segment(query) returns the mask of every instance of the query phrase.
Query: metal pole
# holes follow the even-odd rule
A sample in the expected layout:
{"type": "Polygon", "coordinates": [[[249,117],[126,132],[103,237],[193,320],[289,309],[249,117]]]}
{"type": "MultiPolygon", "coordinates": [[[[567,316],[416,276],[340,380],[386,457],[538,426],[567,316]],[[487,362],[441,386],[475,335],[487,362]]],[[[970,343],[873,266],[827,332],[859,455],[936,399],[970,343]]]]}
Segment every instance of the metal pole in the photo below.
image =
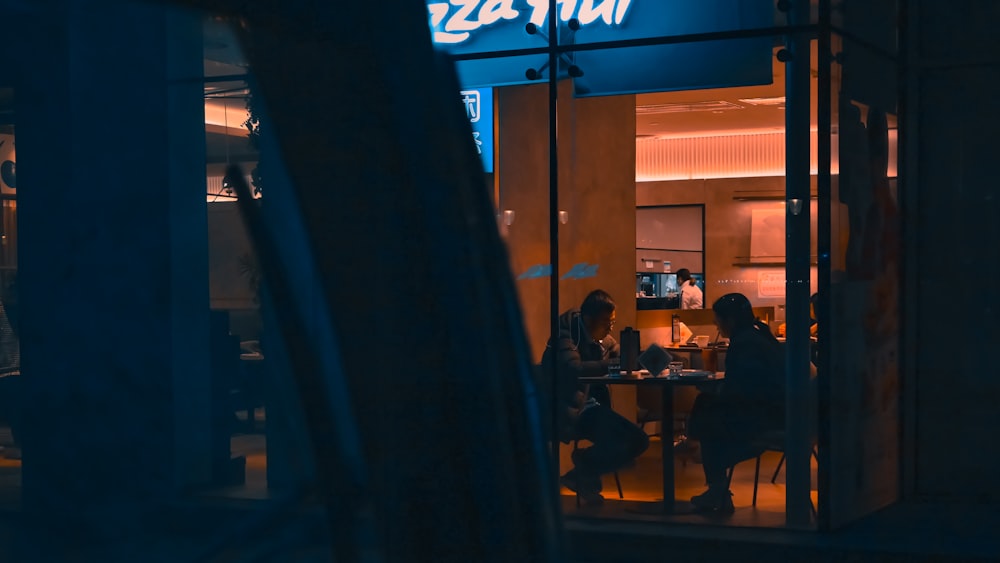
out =
{"type": "Polygon", "coordinates": [[[829,394],[830,377],[829,296],[832,269],[831,260],[832,230],[831,207],[832,203],[831,170],[832,129],[831,124],[831,90],[832,86],[831,67],[833,63],[830,12],[830,0],[819,0],[817,103],[817,136],[818,168],[817,172],[818,222],[817,238],[819,303],[815,304],[819,329],[818,334],[819,360],[817,379],[818,397],[810,397],[809,401],[817,401],[816,423],[819,455],[817,477],[818,499],[817,514],[819,528],[824,529],[828,527],[829,517],[829,394]]]}
{"type": "MultiPolygon", "coordinates": [[[[549,0],[548,21],[548,125],[549,147],[549,225],[551,274],[550,279],[550,341],[555,345],[559,336],[559,267],[558,174],[557,112],[558,92],[558,63],[559,54],[556,49],[558,29],[557,10],[557,0],[549,0]]],[[[559,408],[560,403],[558,379],[558,362],[554,360],[551,364],[552,399],[554,403],[551,410],[553,414],[553,463],[557,480],[560,472],[559,461],[559,408]]]]}
{"type": "MultiPolygon", "coordinates": [[[[785,36],[790,57],[786,63],[786,312],[787,316],[786,373],[787,396],[786,407],[786,522],[788,527],[804,528],[810,525],[810,436],[808,420],[809,354],[810,236],[810,40],[807,34],[793,33],[785,36]]],[[[791,25],[809,24],[810,0],[793,0],[789,16],[791,25]]]]}
{"type": "MultiPolygon", "coordinates": [[[[919,250],[920,239],[914,226],[920,210],[918,200],[918,145],[912,141],[918,138],[920,101],[919,90],[921,52],[917,38],[920,19],[920,2],[902,1],[899,5],[899,61],[898,158],[897,196],[903,219],[900,225],[902,231],[901,290],[901,302],[904,304],[916,299],[919,293],[919,250]]],[[[900,499],[906,499],[915,493],[916,485],[915,465],[917,442],[915,415],[918,402],[918,391],[913,377],[916,373],[918,316],[903,305],[900,310],[901,320],[899,366],[901,389],[900,425],[902,430],[900,461],[901,486],[900,499]]]]}

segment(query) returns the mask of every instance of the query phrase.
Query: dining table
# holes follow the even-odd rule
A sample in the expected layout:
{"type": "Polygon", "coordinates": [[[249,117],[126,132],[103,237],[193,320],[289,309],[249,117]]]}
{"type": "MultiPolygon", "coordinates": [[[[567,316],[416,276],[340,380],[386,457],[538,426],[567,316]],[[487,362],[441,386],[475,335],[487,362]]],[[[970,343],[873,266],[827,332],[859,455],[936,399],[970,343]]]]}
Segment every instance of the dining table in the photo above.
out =
{"type": "Polygon", "coordinates": [[[724,373],[703,370],[683,369],[680,375],[670,375],[666,373],[654,376],[643,370],[628,374],[582,377],[578,379],[583,384],[625,385],[659,387],[661,394],[661,445],[663,501],[638,503],[636,512],[674,514],[680,512],[675,496],[675,482],[673,434],[670,424],[674,416],[673,411],[674,391],[677,386],[697,386],[701,388],[711,388],[724,382],[724,373]]]}
{"type": "Polygon", "coordinates": [[[724,355],[728,348],[727,346],[721,346],[713,345],[706,347],[701,347],[691,344],[685,344],[681,345],[674,344],[661,347],[672,355],[685,354],[689,359],[689,367],[696,369],[701,369],[709,371],[724,371],[724,355]],[[723,359],[720,363],[720,357],[723,359]]]}

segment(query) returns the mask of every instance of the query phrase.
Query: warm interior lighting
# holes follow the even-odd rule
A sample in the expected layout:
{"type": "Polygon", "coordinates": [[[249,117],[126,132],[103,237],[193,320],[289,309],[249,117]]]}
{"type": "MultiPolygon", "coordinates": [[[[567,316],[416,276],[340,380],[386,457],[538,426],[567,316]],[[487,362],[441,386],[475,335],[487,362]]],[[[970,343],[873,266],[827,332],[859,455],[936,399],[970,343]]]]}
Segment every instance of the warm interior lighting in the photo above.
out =
{"type": "Polygon", "coordinates": [[[784,106],[786,99],[783,95],[779,97],[757,98],[746,98],[737,100],[742,103],[757,106],[784,106]]]}
{"type": "MultiPolygon", "coordinates": [[[[711,132],[691,134],[644,136],[636,138],[636,182],[753,177],[785,176],[785,135],[783,130],[758,129],[754,130],[711,132]]],[[[897,177],[898,130],[889,129],[889,177],[897,177]]],[[[839,136],[835,133],[832,137],[831,174],[839,174],[839,136]]],[[[811,157],[810,174],[816,174],[818,169],[817,157],[815,151],[817,144],[817,130],[811,130],[811,144],[814,150],[811,157]]]]}
{"type": "Polygon", "coordinates": [[[508,210],[503,210],[503,221],[506,226],[511,226],[515,219],[515,215],[516,215],[514,210],[508,210]]]}
{"type": "Polygon", "coordinates": [[[233,130],[238,130],[241,134],[245,136],[247,132],[241,125],[249,118],[249,113],[241,104],[237,104],[238,107],[233,107],[224,100],[214,100],[210,99],[205,101],[205,124],[222,127],[228,129],[231,125],[233,130]]]}
{"type": "Polygon", "coordinates": [[[669,103],[653,104],[640,105],[636,107],[636,115],[642,115],[667,114],[701,112],[720,112],[732,110],[742,110],[744,108],[738,104],[722,100],[717,101],[700,101],[669,103]]]}

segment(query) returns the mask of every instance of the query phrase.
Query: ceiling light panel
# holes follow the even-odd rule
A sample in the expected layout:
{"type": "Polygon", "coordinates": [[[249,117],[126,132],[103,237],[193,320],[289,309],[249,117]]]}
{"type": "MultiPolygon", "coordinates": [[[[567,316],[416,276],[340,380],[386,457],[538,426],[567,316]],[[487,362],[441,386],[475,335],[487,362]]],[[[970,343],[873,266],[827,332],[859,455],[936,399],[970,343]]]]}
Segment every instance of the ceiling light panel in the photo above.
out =
{"type": "Polygon", "coordinates": [[[726,101],[705,101],[701,102],[672,103],[664,104],[641,105],[636,107],[636,115],[642,115],[671,114],[679,113],[700,112],[718,112],[745,109],[741,105],[726,101]]]}

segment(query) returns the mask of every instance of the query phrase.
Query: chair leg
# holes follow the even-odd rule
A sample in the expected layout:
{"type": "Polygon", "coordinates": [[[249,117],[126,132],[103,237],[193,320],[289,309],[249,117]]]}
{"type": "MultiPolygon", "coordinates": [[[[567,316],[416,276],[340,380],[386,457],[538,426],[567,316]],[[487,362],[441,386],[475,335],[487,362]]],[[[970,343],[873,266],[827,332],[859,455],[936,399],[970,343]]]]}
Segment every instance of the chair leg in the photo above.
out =
{"type": "Polygon", "coordinates": [[[775,483],[778,475],[785,461],[785,454],[783,451],[778,465],[772,477],[771,482],[773,484],[775,483]]]}
{"type": "MultiPolygon", "coordinates": [[[[575,491],[575,503],[577,508],[580,508],[581,504],[581,500],[579,490],[575,491]]],[[[574,440],[573,445],[573,452],[575,453],[578,448],[578,444],[579,440],[574,440]]]]}
{"type": "Polygon", "coordinates": [[[754,483],[752,501],[752,506],[756,508],[756,504],[758,489],[759,477],[761,457],[759,454],[756,459],[755,470],[754,483]]]}
{"type": "Polygon", "coordinates": [[[619,477],[619,475],[617,471],[615,471],[614,474],[615,483],[617,488],[619,499],[623,499],[623,492],[619,477]]]}

